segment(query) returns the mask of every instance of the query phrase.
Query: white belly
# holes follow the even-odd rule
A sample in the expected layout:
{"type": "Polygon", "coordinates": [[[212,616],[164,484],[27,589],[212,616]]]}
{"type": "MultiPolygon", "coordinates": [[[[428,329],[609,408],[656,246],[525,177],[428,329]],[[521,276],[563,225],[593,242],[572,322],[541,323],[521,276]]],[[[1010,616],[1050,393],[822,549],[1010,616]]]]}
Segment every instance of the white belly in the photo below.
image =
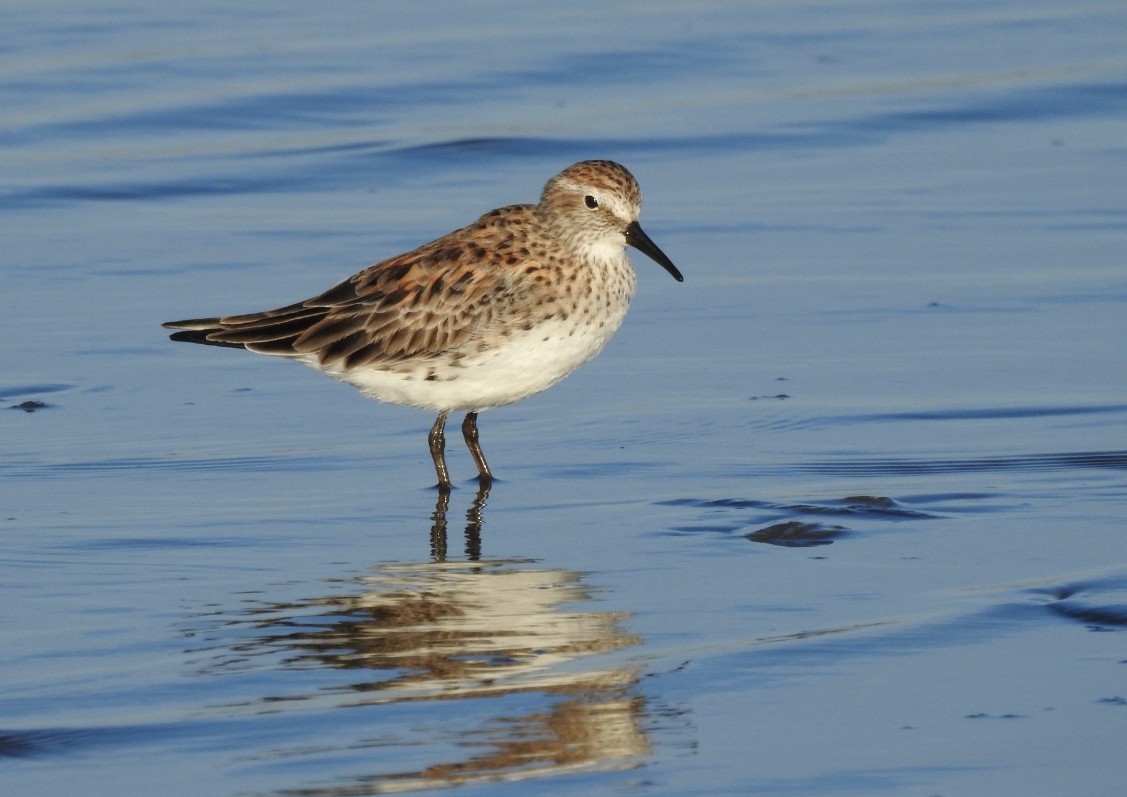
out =
{"type": "Polygon", "coordinates": [[[591,282],[584,291],[564,290],[560,295],[555,316],[536,324],[531,330],[513,330],[507,338],[495,326],[488,331],[489,337],[475,343],[464,344],[457,356],[421,358],[417,361],[403,361],[382,367],[377,364],[344,370],[337,365],[324,368],[313,356],[301,362],[357,387],[368,396],[387,402],[418,407],[438,412],[475,411],[507,405],[550,387],[600,352],[624,320],[634,290],[635,274],[621,247],[610,257],[582,275],[591,282]]]}
{"type": "Polygon", "coordinates": [[[537,393],[556,383],[580,365],[598,354],[619,326],[625,314],[625,307],[617,318],[605,319],[601,325],[579,326],[563,321],[550,321],[539,325],[532,330],[504,339],[499,345],[479,354],[469,356],[454,364],[420,364],[418,368],[392,371],[360,367],[347,372],[328,368],[325,373],[354,385],[367,395],[383,401],[429,409],[433,411],[477,411],[506,405],[537,393]]]}

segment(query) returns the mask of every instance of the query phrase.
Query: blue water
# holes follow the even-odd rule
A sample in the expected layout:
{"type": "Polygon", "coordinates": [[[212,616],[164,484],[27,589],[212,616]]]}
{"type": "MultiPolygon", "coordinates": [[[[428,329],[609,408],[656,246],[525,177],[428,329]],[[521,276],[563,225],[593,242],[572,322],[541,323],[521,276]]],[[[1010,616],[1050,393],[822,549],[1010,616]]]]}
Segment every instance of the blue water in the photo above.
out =
{"type": "Polygon", "coordinates": [[[465,794],[1120,796],[1127,777],[1127,137],[1127,11],[1120,2],[383,4],[57,2],[9,2],[0,57],[0,408],[0,694],[0,792],[6,795],[355,795],[458,787],[465,794]],[[432,239],[501,204],[534,201],[547,177],[583,158],[616,158],[635,172],[646,195],[642,224],[687,276],[681,285],[640,256],[636,305],[607,352],[547,393],[481,417],[482,440],[500,483],[478,495],[466,452],[450,446],[456,489],[447,505],[433,492],[424,412],[376,404],[310,370],[243,353],[171,344],[158,324],[168,319],[270,308],[316,293],[367,264],[432,239]]]}

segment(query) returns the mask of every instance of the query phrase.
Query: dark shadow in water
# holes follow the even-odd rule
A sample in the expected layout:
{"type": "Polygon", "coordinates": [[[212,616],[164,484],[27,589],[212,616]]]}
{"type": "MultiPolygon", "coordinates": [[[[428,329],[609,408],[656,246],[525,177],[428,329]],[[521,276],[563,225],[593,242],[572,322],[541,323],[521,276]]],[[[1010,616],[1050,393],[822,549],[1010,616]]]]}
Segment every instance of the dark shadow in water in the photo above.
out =
{"type": "Polygon", "coordinates": [[[815,503],[784,504],[752,499],[727,498],[715,499],[680,498],[661,502],[666,505],[691,507],[699,511],[703,517],[691,524],[672,527],[672,533],[724,533],[741,532],[750,525],[768,524],[743,535],[749,541],[793,548],[801,548],[828,545],[852,532],[848,526],[822,523],[821,518],[826,516],[857,521],[907,521],[937,518],[941,516],[929,512],[907,508],[903,504],[885,496],[854,495],[815,503]]]}
{"type": "MultiPolygon", "coordinates": [[[[353,771],[322,786],[304,786],[278,793],[309,795],[355,795],[429,789],[485,782],[525,780],[576,772],[628,769],[640,765],[651,749],[642,723],[645,712],[635,669],[593,657],[642,643],[622,628],[626,614],[592,609],[592,594],[581,573],[537,566],[530,560],[482,560],[481,539],[487,490],[479,490],[465,515],[465,559],[451,560],[446,547],[450,493],[440,493],[430,523],[430,562],[376,564],[368,573],[321,586],[322,595],[290,602],[255,602],[201,618],[208,626],[189,631],[203,645],[189,651],[206,677],[285,686],[290,692],[247,696],[217,709],[260,718],[290,711],[332,713],[347,728],[358,714],[337,714],[343,708],[370,712],[363,729],[339,748],[352,762],[353,771]],[[435,731],[433,710],[424,707],[437,701],[444,703],[442,725],[435,731]],[[394,751],[411,747],[410,766],[394,751]],[[416,712],[402,712],[406,703],[420,707],[416,712]],[[354,771],[370,765],[371,773],[358,775],[354,771]],[[253,678],[257,670],[270,678],[253,678]]],[[[263,752],[265,759],[299,762],[310,748],[306,744],[263,752]]]]}
{"type": "Polygon", "coordinates": [[[34,400],[28,400],[18,404],[9,406],[9,409],[16,409],[29,413],[48,408],[52,406],[46,403],[34,400]]]}
{"type": "Polygon", "coordinates": [[[1107,630],[1127,627],[1127,578],[1121,574],[1109,574],[1105,576],[1081,581],[1067,582],[1030,590],[1035,594],[1044,596],[1046,607],[1055,614],[1084,624],[1094,630],[1107,630]]]}
{"type": "Polygon", "coordinates": [[[786,547],[811,547],[831,544],[834,538],[847,534],[848,530],[843,526],[814,523],[804,523],[797,521],[788,521],[756,530],[745,535],[747,540],[786,547]]]}

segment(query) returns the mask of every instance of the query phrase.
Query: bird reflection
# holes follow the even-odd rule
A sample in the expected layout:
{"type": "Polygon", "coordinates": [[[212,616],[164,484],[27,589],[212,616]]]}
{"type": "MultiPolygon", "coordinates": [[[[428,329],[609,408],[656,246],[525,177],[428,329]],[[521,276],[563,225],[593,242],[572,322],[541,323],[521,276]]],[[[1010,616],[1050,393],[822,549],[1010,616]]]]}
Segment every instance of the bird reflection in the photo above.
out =
{"type": "MultiPolygon", "coordinates": [[[[468,560],[477,561],[481,556],[481,532],[483,524],[483,512],[490,490],[489,483],[483,482],[466,514],[465,541],[465,553],[468,560]]],[[[439,489],[435,511],[432,516],[431,539],[431,557],[438,562],[445,561],[447,556],[447,522],[446,515],[449,508],[451,490],[439,489]]]]}
{"type": "MultiPolygon", "coordinates": [[[[283,706],[306,709],[367,708],[381,731],[372,739],[349,740],[348,750],[371,752],[373,773],[336,780],[322,788],[303,786],[294,793],[329,797],[393,792],[505,780],[521,780],[576,771],[624,769],[639,765],[650,749],[641,721],[645,702],[636,692],[637,672],[602,655],[642,642],[623,630],[624,613],[590,610],[592,595],[580,573],[538,566],[527,560],[481,560],[481,532],[487,490],[480,490],[465,515],[466,560],[448,561],[446,533],[450,494],[440,492],[431,527],[431,561],[415,564],[380,564],[367,574],[335,584],[334,594],[295,602],[254,604],[244,616],[222,618],[221,634],[238,636],[238,644],[225,646],[206,668],[209,674],[257,668],[276,671],[301,670],[301,678],[285,679],[301,693],[259,697],[242,706],[257,712],[276,712],[283,706]],[[444,701],[450,727],[428,731],[429,710],[405,714],[380,708],[423,701],[444,701]],[[404,769],[391,752],[410,743],[415,766],[404,769]],[[333,671],[328,684],[310,687],[309,671],[333,671]],[[435,752],[419,758],[419,732],[435,752]]],[[[278,751],[278,757],[300,756],[300,751],[278,751]]]]}

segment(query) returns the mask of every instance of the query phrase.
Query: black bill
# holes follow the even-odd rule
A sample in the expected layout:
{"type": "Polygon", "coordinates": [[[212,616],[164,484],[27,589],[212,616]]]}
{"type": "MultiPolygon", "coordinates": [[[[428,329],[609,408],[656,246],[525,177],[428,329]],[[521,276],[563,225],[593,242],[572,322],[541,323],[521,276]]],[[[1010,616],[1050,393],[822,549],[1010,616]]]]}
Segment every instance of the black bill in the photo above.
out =
{"type": "Polygon", "coordinates": [[[642,229],[637,221],[629,223],[625,231],[625,239],[627,244],[645,254],[664,268],[679,282],[685,281],[682,274],[672,262],[646,234],[642,229]]]}

